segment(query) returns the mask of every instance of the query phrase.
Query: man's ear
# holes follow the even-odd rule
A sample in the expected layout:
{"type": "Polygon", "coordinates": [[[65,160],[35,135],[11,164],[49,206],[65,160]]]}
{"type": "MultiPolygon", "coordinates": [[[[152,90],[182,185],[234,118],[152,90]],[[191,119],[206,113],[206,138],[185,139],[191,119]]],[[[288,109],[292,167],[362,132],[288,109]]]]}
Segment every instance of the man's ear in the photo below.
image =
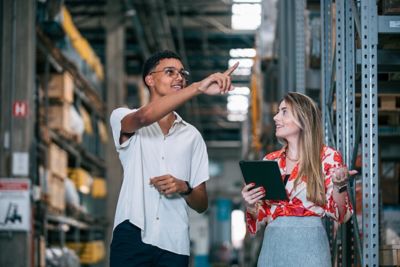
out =
{"type": "Polygon", "coordinates": [[[151,75],[147,75],[145,78],[145,82],[148,87],[150,87],[154,86],[154,80],[152,76],[151,75]]]}

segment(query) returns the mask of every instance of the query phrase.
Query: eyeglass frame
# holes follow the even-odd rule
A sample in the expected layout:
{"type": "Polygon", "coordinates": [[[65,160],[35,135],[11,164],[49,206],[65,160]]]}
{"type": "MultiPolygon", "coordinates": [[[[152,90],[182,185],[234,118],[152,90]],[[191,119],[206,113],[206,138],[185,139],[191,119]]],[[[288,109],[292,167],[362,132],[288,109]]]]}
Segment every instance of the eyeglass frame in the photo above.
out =
{"type": "Polygon", "coordinates": [[[156,73],[165,72],[163,73],[169,77],[172,77],[165,73],[168,70],[170,70],[174,72],[173,77],[177,77],[176,75],[178,74],[186,81],[188,81],[190,77],[190,72],[184,69],[181,69],[179,72],[177,68],[173,67],[166,67],[161,70],[157,71],[153,71],[149,72],[149,76],[150,75],[154,73],[156,73]]]}

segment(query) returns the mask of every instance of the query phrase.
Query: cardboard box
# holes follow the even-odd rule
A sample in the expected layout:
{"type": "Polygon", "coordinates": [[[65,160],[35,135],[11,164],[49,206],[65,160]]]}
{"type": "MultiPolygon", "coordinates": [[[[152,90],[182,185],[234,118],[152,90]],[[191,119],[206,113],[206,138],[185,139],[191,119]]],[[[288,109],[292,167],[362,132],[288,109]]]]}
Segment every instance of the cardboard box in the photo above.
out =
{"type": "Polygon", "coordinates": [[[382,246],[380,250],[380,266],[400,266],[400,245],[384,245],[386,246],[382,246]]]}
{"type": "Polygon", "coordinates": [[[64,180],[65,178],[59,176],[49,171],[48,174],[47,178],[48,198],[48,202],[49,210],[56,213],[61,214],[65,212],[65,187],[64,180]]]}
{"type": "MultiPolygon", "coordinates": [[[[56,99],[62,102],[71,103],[73,103],[74,97],[74,84],[72,76],[67,72],[65,72],[61,74],[51,74],[47,83],[48,97],[51,99],[56,99]]],[[[42,79],[42,85],[44,89],[45,87],[45,81],[43,77],[42,79]]]]}
{"type": "Polygon", "coordinates": [[[71,133],[71,129],[70,108],[70,104],[64,103],[63,103],[59,105],[53,105],[49,106],[48,111],[48,124],[49,128],[54,129],[52,130],[64,131],[68,133],[71,133]]]}
{"type": "Polygon", "coordinates": [[[57,145],[55,143],[51,143],[48,147],[47,156],[48,168],[50,172],[64,178],[65,177],[67,176],[68,172],[68,153],[62,149],[57,145]]]}
{"type": "Polygon", "coordinates": [[[385,15],[389,15],[387,14],[394,15],[399,15],[400,13],[400,0],[382,0],[382,13],[385,15]]]}
{"type": "Polygon", "coordinates": [[[81,168],[70,168],[68,171],[68,176],[74,183],[78,191],[84,194],[88,194],[90,193],[93,180],[92,176],[85,170],[81,168]]]}
{"type": "Polygon", "coordinates": [[[98,177],[94,177],[93,179],[92,188],[91,193],[92,191],[92,197],[95,198],[104,198],[107,194],[107,188],[105,179],[98,177]]]}

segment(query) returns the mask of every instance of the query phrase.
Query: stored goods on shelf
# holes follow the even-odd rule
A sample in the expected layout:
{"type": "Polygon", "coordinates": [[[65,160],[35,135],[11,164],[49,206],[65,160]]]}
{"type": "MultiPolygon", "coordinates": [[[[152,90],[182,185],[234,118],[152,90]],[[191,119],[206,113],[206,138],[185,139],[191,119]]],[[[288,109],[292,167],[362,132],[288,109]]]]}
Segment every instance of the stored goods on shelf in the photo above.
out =
{"type": "Polygon", "coordinates": [[[74,24],[71,16],[67,9],[64,7],[62,8],[63,18],[62,25],[64,30],[71,40],[73,46],[78,53],[87,63],[93,70],[96,74],[99,79],[102,80],[104,79],[104,72],[102,64],[100,60],[95,53],[88,42],[80,33],[77,29],[74,24]]]}
{"type": "Polygon", "coordinates": [[[104,178],[96,177],[93,179],[92,190],[92,197],[95,198],[103,198],[107,195],[107,191],[106,182],[104,178]]]}
{"type": "Polygon", "coordinates": [[[48,205],[49,209],[52,213],[59,214],[63,214],[65,211],[65,187],[64,180],[65,178],[58,175],[49,171],[47,173],[47,185],[48,193],[47,191],[48,201],[48,205]]]}
{"type": "Polygon", "coordinates": [[[85,170],[81,168],[70,168],[68,172],[68,176],[74,183],[76,187],[81,193],[88,194],[90,193],[91,186],[93,181],[93,179],[89,173],[85,170]]]}
{"type": "Polygon", "coordinates": [[[47,84],[48,96],[51,99],[56,99],[62,102],[73,103],[74,97],[74,84],[72,76],[67,72],[59,74],[57,73],[49,75],[48,82],[43,75],[41,78],[42,87],[45,88],[47,84]]]}
{"type": "Polygon", "coordinates": [[[51,143],[48,147],[47,155],[48,159],[48,168],[50,172],[61,177],[65,177],[67,176],[68,160],[68,156],[67,152],[62,149],[57,145],[55,143],[51,143]]]}

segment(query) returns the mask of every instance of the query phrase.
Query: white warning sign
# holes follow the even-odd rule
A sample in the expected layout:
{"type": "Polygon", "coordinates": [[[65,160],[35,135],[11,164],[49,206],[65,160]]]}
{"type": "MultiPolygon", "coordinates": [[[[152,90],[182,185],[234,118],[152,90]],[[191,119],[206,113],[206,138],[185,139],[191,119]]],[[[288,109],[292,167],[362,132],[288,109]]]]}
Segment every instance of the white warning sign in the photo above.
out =
{"type": "Polygon", "coordinates": [[[6,178],[0,178],[0,231],[29,231],[31,223],[30,200],[30,180],[23,178],[14,178],[10,179],[6,178]]]}

